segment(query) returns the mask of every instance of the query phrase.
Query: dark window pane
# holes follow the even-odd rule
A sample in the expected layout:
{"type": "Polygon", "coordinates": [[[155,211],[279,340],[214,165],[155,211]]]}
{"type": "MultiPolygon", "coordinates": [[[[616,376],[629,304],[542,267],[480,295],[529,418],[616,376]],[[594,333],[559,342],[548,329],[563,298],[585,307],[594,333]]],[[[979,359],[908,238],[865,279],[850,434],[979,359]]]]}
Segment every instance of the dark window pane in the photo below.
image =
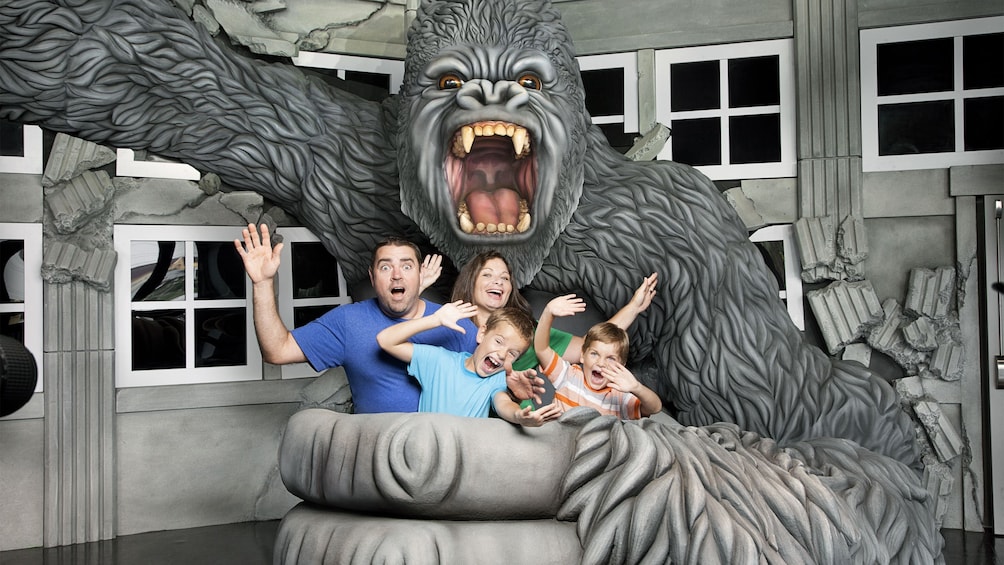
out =
{"type": "Polygon", "coordinates": [[[755,243],[761,254],[768,268],[774,276],[780,290],[786,289],[786,281],[784,269],[784,249],[783,242],[779,241],[763,241],[755,243]]]}
{"type": "Polygon", "coordinates": [[[954,117],[952,101],[933,101],[904,104],[880,105],[878,110],[879,132],[879,155],[895,155],[950,152],[955,151],[954,136],[954,117]]]}
{"type": "Polygon", "coordinates": [[[964,100],[964,151],[995,150],[1004,149],[1004,97],[985,97],[981,98],[972,98],[964,100]]]}
{"type": "Polygon", "coordinates": [[[622,68],[612,68],[583,71],[581,72],[586,100],[586,108],[591,116],[599,116],[620,115],[624,114],[624,73],[622,68]]]}
{"type": "Polygon", "coordinates": [[[964,89],[992,88],[1004,86],[1004,33],[968,36],[963,38],[963,79],[964,89]]]}
{"type": "Polygon", "coordinates": [[[320,242],[293,242],[291,248],[292,264],[293,298],[337,297],[341,295],[339,290],[337,264],[335,258],[331,256],[320,242]]]}
{"type": "Polygon", "coordinates": [[[774,56],[734,59],[728,61],[729,82],[728,87],[729,107],[733,108],[772,105],[780,104],[779,83],[779,57],[774,56]]]}
{"type": "Polygon", "coordinates": [[[891,95],[951,91],[953,87],[953,76],[954,50],[952,37],[935,39],[877,45],[877,92],[879,96],[891,95]]]}
{"type": "Polygon", "coordinates": [[[353,71],[347,70],[345,73],[345,80],[359,84],[374,87],[385,91],[390,95],[390,75],[381,73],[374,73],[359,71],[353,71]]]}
{"type": "Polygon", "coordinates": [[[301,67],[302,72],[316,77],[334,87],[357,95],[371,101],[381,101],[390,95],[389,88],[390,80],[389,75],[366,73],[360,73],[349,71],[345,72],[346,79],[339,78],[337,69],[301,67]],[[360,75],[372,75],[366,77],[360,75]]]}
{"type": "Polygon", "coordinates": [[[25,283],[23,254],[24,244],[22,240],[0,240],[0,270],[3,274],[0,278],[0,302],[7,303],[15,302],[19,303],[24,301],[24,287],[25,283]]]}
{"type": "Polygon", "coordinates": [[[142,370],[180,368],[185,368],[185,315],[183,310],[161,310],[163,311],[142,312],[132,311],[132,350],[133,370],[142,370]]]}
{"type": "Polygon", "coordinates": [[[20,157],[24,156],[23,133],[23,125],[21,124],[4,121],[0,121],[0,156],[7,156],[20,157]]]}
{"type": "Polygon", "coordinates": [[[721,165],[721,124],[719,118],[703,118],[690,120],[674,120],[671,125],[672,131],[671,137],[673,160],[679,162],[695,166],[710,165],[721,165]]]}
{"type": "Polygon", "coordinates": [[[25,322],[23,313],[6,313],[0,314],[0,335],[8,336],[17,340],[23,344],[24,342],[24,328],[25,322]]]}
{"type": "Polygon", "coordinates": [[[633,133],[625,133],[623,123],[615,123],[613,124],[602,124],[598,126],[602,131],[611,146],[620,153],[626,153],[634,144],[639,134],[633,133]]]}
{"type": "Polygon", "coordinates": [[[131,295],[133,301],[158,301],[181,300],[185,298],[185,252],[183,242],[133,241],[131,245],[131,295]]]}
{"type": "Polygon", "coordinates": [[[205,308],[195,310],[195,342],[196,352],[195,367],[238,366],[247,364],[246,308],[205,308]]]}
{"type": "Polygon", "coordinates": [[[195,253],[193,269],[195,278],[195,299],[229,299],[245,297],[245,273],[242,261],[232,242],[195,242],[195,253]]]}
{"type": "Polygon", "coordinates": [[[332,306],[310,306],[306,307],[298,307],[294,308],[294,327],[300,327],[318,318],[333,308],[332,306]]]}
{"type": "Polygon", "coordinates": [[[671,111],[683,111],[713,109],[721,108],[720,69],[719,60],[688,63],[671,64],[671,111]]]}
{"type": "Polygon", "coordinates": [[[755,163],[775,163],[781,161],[781,147],[780,114],[765,114],[764,115],[734,116],[729,118],[730,130],[729,144],[730,148],[730,162],[734,164],[755,163]]]}

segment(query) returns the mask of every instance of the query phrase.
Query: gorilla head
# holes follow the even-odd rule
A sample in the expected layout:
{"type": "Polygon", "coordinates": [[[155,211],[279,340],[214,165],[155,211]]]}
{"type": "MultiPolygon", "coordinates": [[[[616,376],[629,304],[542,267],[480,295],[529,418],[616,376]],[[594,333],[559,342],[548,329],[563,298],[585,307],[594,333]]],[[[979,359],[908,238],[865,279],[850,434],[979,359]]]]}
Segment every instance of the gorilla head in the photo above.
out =
{"type": "Polygon", "coordinates": [[[582,190],[583,162],[589,118],[584,105],[584,94],[569,35],[549,2],[510,0],[425,0],[410,30],[404,82],[399,99],[398,139],[402,210],[417,223],[437,247],[459,265],[483,250],[495,249],[507,255],[516,286],[526,285],[540,268],[553,242],[569,221],[582,190]]]}

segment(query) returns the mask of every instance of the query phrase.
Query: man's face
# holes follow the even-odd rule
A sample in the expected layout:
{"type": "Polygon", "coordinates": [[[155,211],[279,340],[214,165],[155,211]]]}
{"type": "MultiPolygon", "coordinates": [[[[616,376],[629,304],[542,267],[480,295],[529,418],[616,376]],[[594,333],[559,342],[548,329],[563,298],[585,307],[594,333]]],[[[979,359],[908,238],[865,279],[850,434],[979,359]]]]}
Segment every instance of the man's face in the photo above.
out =
{"type": "Polygon", "coordinates": [[[594,390],[602,390],[608,386],[608,379],[601,374],[604,367],[622,363],[617,347],[613,344],[600,341],[592,341],[588,346],[584,346],[582,350],[582,368],[587,385],[594,390]]]}
{"type": "Polygon", "coordinates": [[[511,364],[523,354],[529,346],[528,340],[524,339],[514,327],[507,323],[499,323],[489,331],[482,327],[479,331],[477,336],[478,344],[471,357],[467,359],[467,368],[475,372],[481,377],[487,377],[504,369],[506,363],[511,364]]]}
{"type": "Polygon", "coordinates": [[[406,246],[385,245],[376,251],[373,264],[370,269],[370,279],[381,308],[389,317],[410,318],[417,314],[421,272],[421,266],[414,250],[406,246]]]}

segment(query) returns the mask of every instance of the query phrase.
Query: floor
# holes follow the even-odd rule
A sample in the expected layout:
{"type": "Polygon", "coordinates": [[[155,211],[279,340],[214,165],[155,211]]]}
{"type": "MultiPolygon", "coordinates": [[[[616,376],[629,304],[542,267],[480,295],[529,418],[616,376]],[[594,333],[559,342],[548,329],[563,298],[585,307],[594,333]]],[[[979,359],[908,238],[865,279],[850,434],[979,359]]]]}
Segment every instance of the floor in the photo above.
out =
{"type": "MultiPolygon", "coordinates": [[[[45,549],[39,548],[0,552],[0,565],[269,565],[278,521],[234,524],[124,536],[108,541],[45,549]]],[[[946,565],[1004,565],[1004,538],[955,530],[943,530],[946,543],[944,555],[946,565]]]]}

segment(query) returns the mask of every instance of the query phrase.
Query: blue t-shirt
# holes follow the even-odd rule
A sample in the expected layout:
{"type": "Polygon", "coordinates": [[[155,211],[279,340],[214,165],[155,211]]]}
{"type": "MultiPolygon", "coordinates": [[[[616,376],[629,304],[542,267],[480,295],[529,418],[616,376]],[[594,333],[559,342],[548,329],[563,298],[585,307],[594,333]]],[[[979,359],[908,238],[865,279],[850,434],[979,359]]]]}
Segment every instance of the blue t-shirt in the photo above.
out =
{"type": "MultiPolygon", "coordinates": [[[[375,339],[381,330],[404,320],[387,316],[380,308],[376,298],[339,306],[315,320],[291,331],[293,336],[313,368],[318,371],[338,366],[344,367],[352,394],[356,413],[395,412],[415,412],[418,408],[421,388],[417,382],[408,376],[406,364],[382,350],[375,339]]],[[[450,349],[461,350],[468,346],[465,335],[448,328],[440,327],[416,335],[409,341],[436,345],[450,349]]],[[[438,310],[438,304],[425,301],[425,316],[438,310]]]]}
{"type": "Polygon", "coordinates": [[[419,403],[419,412],[435,412],[472,417],[487,417],[490,404],[495,394],[506,389],[505,371],[500,371],[487,377],[482,377],[466,368],[463,364],[472,353],[451,351],[435,346],[416,344],[413,349],[412,361],[408,366],[409,373],[415,377],[422,386],[422,391],[419,403]]]}

